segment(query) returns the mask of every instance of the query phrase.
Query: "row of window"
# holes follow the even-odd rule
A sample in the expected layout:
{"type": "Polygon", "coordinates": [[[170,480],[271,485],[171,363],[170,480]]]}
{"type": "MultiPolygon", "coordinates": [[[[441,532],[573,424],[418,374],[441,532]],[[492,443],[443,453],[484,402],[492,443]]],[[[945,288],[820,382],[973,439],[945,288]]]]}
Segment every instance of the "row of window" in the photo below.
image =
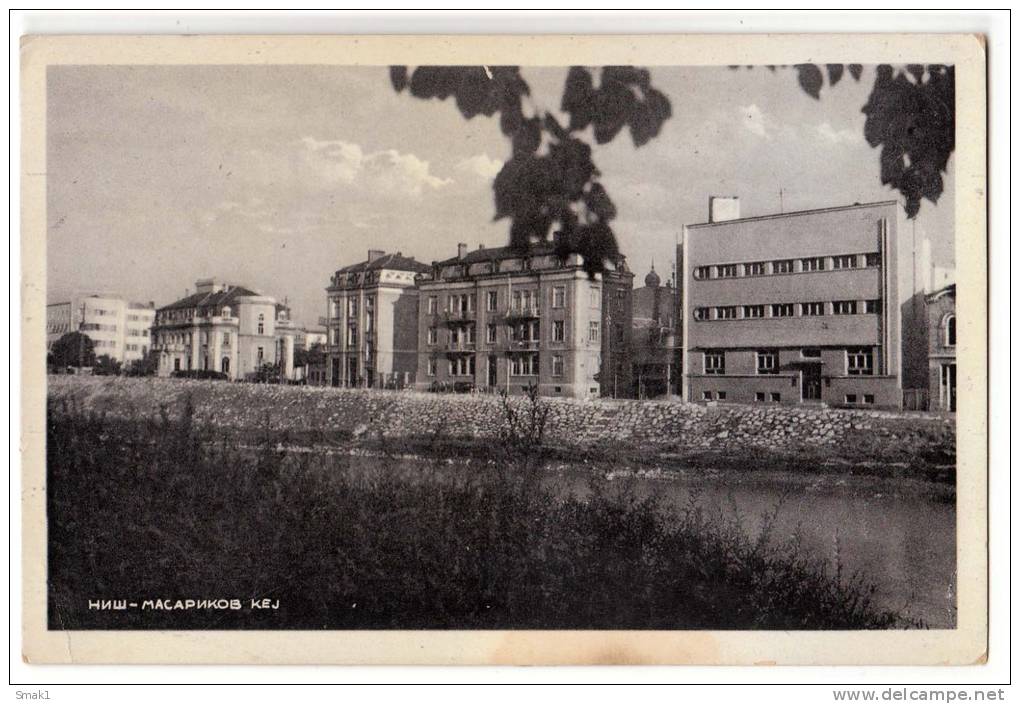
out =
{"type": "Polygon", "coordinates": [[[118,326],[114,324],[84,323],[81,326],[81,330],[88,331],[117,332],[118,326]]]}
{"type": "MultiPolygon", "coordinates": [[[[846,374],[854,376],[869,375],[874,375],[874,353],[872,348],[850,348],[845,350],[846,374]]],[[[779,354],[777,349],[763,349],[755,351],[756,373],[762,375],[779,374],[779,354]]],[[[703,353],[704,374],[721,375],[726,374],[726,352],[722,350],[710,350],[703,353]]],[[[820,350],[813,348],[802,350],[802,357],[809,358],[820,358],[820,350]]]]}
{"type": "MultiPolygon", "coordinates": [[[[518,289],[511,292],[510,303],[510,309],[515,311],[536,309],[540,306],[540,292],[536,289],[518,289]]],[[[475,294],[451,294],[447,296],[446,311],[467,313],[475,311],[475,294]]],[[[555,309],[561,309],[566,307],[567,286],[554,286],[551,290],[551,306],[555,309]]],[[[499,305],[499,292],[495,290],[485,291],[485,310],[489,312],[497,312],[499,305]]],[[[601,288],[593,285],[590,289],[590,306],[598,309],[601,305],[601,288]]],[[[439,296],[428,296],[426,310],[428,314],[436,314],[439,310],[439,296]]]]}
{"type": "Polygon", "coordinates": [[[693,273],[695,279],[700,280],[761,276],[850,269],[881,266],[881,253],[853,254],[750,262],[742,263],[707,265],[696,267],[693,273]]]}
{"type": "Polygon", "coordinates": [[[871,299],[866,301],[849,300],[762,304],[739,305],[708,307],[696,307],[693,312],[694,319],[699,321],[753,319],[795,317],[813,317],[831,315],[880,314],[882,309],[881,299],[871,299]]]}
{"type": "MultiPolygon", "coordinates": [[[[843,401],[847,404],[853,404],[874,405],[874,394],[846,394],[843,401]]],[[[755,402],[767,402],[780,403],[782,400],[781,393],[777,392],[755,392],[755,402]]],[[[701,397],[703,401],[724,401],[727,397],[727,391],[720,391],[704,390],[701,397]]]]}
{"type": "MultiPolygon", "coordinates": [[[[510,376],[538,376],[540,368],[540,356],[536,353],[511,354],[508,361],[510,376]]],[[[474,376],[476,371],[476,358],[472,355],[458,357],[448,360],[448,375],[453,376],[474,376]]],[[[551,360],[551,372],[553,377],[562,377],[564,372],[564,359],[562,355],[552,355],[551,360]]],[[[427,375],[431,377],[437,376],[438,360],[430,357],[427,367],[427,375]]]]}
{"type": "MultiPolygon", "coordinates": [[[[161,333],[157,335],[157,342],[162,345],[171,344],[183,344],[190,345],[193,340],[192,333],[161,333]]],[[[201,332],[199,339],[200,344],[205,345],[209,344],[213,337],[216,333],[201,332]]],[[[231,332],[221,332],[221,345],[228,348],[231,344],[231,332]]]]}
{"type": "MultiPolygon", "coordinates": [[[[540,326],[538,320],[506,326],[506,337],[507,341],[536,342],[541,341],[540,326]]],[[[450,330],[449,343],[454,344],[462,343],[469,345],[475,344],[475,329],[473,325],[454,327],[450,330]]],[[[565,320],[552,321],[550,342],[565,342],[565,320]]],[[[600,338],[600,321],[589,321],[588,342],[597,343],[600,338]]],[[[486,343],[491,344],[497,344],[499,325],[492,323],[486,326],[486,343]]],[[[429,327],[426,334],[426,342],[430,345],[438,345],[438,327],[429,327]]]]}

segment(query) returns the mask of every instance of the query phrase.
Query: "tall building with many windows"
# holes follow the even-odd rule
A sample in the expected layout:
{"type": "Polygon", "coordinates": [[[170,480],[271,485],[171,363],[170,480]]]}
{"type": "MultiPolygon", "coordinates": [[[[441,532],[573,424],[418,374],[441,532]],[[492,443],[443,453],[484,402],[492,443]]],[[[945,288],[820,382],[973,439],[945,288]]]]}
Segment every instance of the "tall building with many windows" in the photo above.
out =
{"type": "Polygon", "coordinates": [[[609,264],[609,270],[590,280],[578,255],[558,256],[555,244],[537,244],[525,253],[506,247],[471,250],[461,243],[456,257],[433,263],[430,272],[419,277],[418,389],[439,391],[502,390],[517,394],[535,384],[542,395],[581,398],[630,393],[631,275],[622,256],[609,264]]]}
{"type": "Polygon", "coordinates": [[[923,323],[910,317],[911,279],[909,272],[912,253],[898,238],[899,204],[890,201],[746,218],[740,218],[737,198],[716,198],[710,200],[710,222],[686,226],[678,260],[683,263],[682,293],[685,397],[692,401],[729,401],[759,403],[821,402],[831,405],[901,407],[904,388],[926,387],[926,379],[904,379],[904,369],[923,369],[914,358],[926,354],[923,345],[903,346],[904,328],[923,323]]]}
{"type": "Polygon", "coordinates": [[[74,296],[68,301],[47,305],[47,347],[65,334],[76,331],[85,333],[93,342],[96,357],[106,355],[121,362],[129,362],[143,358],[152,345],[150,333],[156,311],[153,303],[144,304],[131,302],[119,297],[110,295],[74,296]]]}
{"type": "Polygon", "coordinates": [[[158,356],[158,376],[170,376],[174,371],[205,370],[225,373],[231,379],[253,378],[267,365],[278,365],[279,373],[286,379],[293,379],[294,326],[290,319],[289,309],[272,297],[262,295],[246,287],[223,283],[212,278],[197,281],[195,293],[157,310],[153,330],[153,350],[158,356]]]}
{"type": "Polygon", "coordinates": [[[367,260],[340,269],[335,272],[327,289],[327,315],[322,321],[328,335],[326,374],[328,385],[337,386],[379,388],[403,388],[413,384],[417,363],[418,292],[415,287],[415,276],[429,270],[428,266],[400,253],[388,254],[380,250],[369,250],[367,260]]]}

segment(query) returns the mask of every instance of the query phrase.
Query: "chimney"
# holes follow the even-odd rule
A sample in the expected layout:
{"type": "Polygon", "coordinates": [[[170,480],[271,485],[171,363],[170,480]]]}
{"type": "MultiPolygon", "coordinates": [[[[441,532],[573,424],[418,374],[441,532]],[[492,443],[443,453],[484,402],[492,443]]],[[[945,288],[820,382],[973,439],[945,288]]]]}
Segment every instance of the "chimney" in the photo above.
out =
{"type": "Polygon", "coordinates": [[[467,243],[458,243],[458,259],[462,259],[466,256],[467,252],[467,243]]]}
{"type": "Polygon", "coordinates": [[[385,251],[381,250],[369,249],[367,257],[368,262],[370,263],[383,256],[385,251]]]}
{"type": "Polygon", "coordinates": [[[713,223],[739,219],[740,217],[740,204],[739,197],[733,196],[713,196],[709,198],[709,222],[713,223]]]}

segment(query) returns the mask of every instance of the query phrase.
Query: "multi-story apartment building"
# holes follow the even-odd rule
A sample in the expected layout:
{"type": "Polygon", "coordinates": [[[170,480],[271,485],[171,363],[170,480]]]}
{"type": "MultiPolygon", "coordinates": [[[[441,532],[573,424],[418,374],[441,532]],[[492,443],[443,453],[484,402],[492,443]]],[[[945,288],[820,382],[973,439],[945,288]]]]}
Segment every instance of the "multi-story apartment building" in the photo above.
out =
{"type": "Polygon", "coordinates": [[[630,392],[631,279],[623,256],[608,265],[610,269],[590,280],[578,254],[560,258],[554,244],[536,244],[526,254],[508,247],[468,249],[460,243],[457,257],[434,263],[429,272],[419,277],[418,370],[417,388],[424,390],[480,390],[518,393],[534,384],[542,395],[581,398],[630,392]]]}
{"type": "Polygon", "coordinates": [[[910,249],[898,240],[899,205],[891,201],[756,217],[741,218],[737,198],[710,199],[710,222],[686,226],[678,260],[683,263],[682,293],[685,396],[690,401],[724,401],[768,403],[822,402],[833,405],[901,407],[904,388],[924,387],[927,380],[905,379],[904,370],[922,369],[914,358],[925,353],[923,346],[903,346],[904,327],[918,325],[911,315],[910,249]]]}
{"type": "Polygon", "coordinates": [[[230,379],[252,378],[266,364],[279,365],[280,374],[287,379],[293,379],[294,327],[287,308],[272,297],[262,295],[244,286],[222,283],[214,279],[197,280],[195,293],[157,310],[153,330],[153,351],[158,354],[158,376],[170,376],[174,371],[195,370],[210,370],[226,373],[230,379]]]}
{"type": "Polygon", "coordinates": [[[328,334],[326,374],[328,383],[333,386],[395,388],[403,388],[413,384],[417,363],[417,336],[418,292],[415,287],[415,276],[429,270],[429,266],[399,253],[387,254],[379,250],[369,250],[367,260],[340,269],[335,272],[327,289],[327,316],[322,321],[328,334]]]}
{"type": "Polygon", "coordinates": [[[73,296],[69,301],[47,305],[47,346],[49,347],[64,334],[74,331],[84,332],[93,342],[96,357],[106,355],[123,363],[142,359],[151,347],[151,330],[155,313],[154,303],[143,304],[131,302],[119,297],[110,295],[73,296]]]}
{"type": "Polygon", "coordinates": [[[957,332],[956,309],[956,284],[950,284],[932,293],[926,297],[928,312],[929,410],[956,412],[956,340],[957,332]]]}

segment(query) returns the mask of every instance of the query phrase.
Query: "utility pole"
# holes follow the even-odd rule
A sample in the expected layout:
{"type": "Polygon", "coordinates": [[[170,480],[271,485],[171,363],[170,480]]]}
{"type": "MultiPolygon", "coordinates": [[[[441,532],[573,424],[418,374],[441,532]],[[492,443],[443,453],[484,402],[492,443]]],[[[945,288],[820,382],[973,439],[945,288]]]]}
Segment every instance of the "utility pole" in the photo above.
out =
{"type": "Polygon", "coordinates": [[[781,214],[785,213],[784,212],[783,189],[781,187],[779,190],[780,210],[780,214],[781,214]]]}

